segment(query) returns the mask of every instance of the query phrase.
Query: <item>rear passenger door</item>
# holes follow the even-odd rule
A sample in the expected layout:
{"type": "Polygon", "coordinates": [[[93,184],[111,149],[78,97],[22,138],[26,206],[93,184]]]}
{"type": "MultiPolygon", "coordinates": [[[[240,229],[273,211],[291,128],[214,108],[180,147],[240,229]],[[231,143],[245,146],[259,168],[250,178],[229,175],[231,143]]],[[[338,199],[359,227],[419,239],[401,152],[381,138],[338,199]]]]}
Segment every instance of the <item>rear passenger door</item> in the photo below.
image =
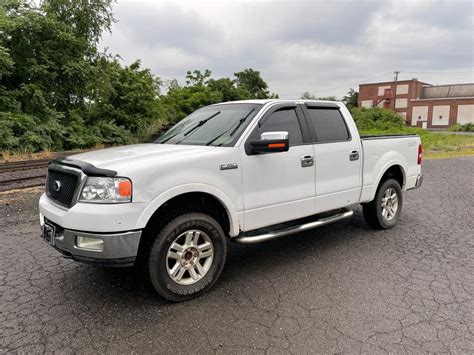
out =
{"type": "Polygon", "coordinates": [[[307,104],[302,106],[309,124],[314,146],[314,151],[316,198],[315,207],[316,213],[348,206],[359,201],[361,187],[361,173],[360,140],[356,137],[352,137],[348,126],[337,104],[307,104]]]}

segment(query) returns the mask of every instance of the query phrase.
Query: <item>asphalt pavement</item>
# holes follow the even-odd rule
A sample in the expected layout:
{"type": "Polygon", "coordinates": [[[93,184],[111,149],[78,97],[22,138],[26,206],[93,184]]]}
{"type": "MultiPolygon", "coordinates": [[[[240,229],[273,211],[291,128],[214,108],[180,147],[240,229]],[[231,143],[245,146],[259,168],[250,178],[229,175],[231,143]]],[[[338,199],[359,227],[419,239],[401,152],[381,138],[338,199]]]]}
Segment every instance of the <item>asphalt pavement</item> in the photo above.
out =
{"type": "Polygon", "coordinates": [[[426,161],[423,167],[425,178],[423,188],[405,194],[403,211],[398,225],[389,231],[373,231],[365,224],[359,207],[353,219],[257,245],[230,245],[227,263],[221,278],[210,292],[195,300],[178,304],[164,302],[139,278],[134,269],[107,269],[66,260],[39,238],[37,203],[41,189],[0,195],[0,353],[8,352],[157,353],[392,353],[446,352],[474,353],[474,156],[447,160],[426,161]]]}

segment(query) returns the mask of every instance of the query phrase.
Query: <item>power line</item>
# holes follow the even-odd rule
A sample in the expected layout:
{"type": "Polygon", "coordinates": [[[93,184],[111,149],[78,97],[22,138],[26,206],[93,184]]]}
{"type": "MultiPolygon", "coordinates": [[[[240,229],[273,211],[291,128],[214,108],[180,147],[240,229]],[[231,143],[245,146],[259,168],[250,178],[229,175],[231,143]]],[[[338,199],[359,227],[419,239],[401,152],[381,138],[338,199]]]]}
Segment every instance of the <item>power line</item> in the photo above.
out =
{"type": "Polygon", "coordinates": [[[426,71],[401,71],[401,73],[410,74],[432,74],[439,75],[458,76],[474,76],[474,72],[469,73],[457,72],[446,72],[426,71]]]}

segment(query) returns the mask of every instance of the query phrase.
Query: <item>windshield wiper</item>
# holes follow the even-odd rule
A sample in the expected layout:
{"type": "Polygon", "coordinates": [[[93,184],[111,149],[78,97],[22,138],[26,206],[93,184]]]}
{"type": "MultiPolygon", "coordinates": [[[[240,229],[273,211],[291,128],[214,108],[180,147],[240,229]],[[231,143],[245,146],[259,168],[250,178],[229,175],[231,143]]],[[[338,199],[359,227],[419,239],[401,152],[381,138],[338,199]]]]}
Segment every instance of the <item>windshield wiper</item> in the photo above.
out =
{"type": "MultiPolygon", "coordinates": [[[[254,108],[250,110],[247,115],[236,122],[237,125],[236,126],[229,135],[231,137],[233,136],[238,129],[247,119],[255,109],[256,108],[254,108]]],[[[235,124],[231,126],[231,127],[220,134],[206,143],[206,145],[209,145],[224,135],[232,129],[235,124]]],[[[219,144],[219,146],[223,144],[223,142],[219,144]]]]}
{"type": "MultiPolygon", "coordinates": [[[[186,137],[193,133],[194,132],[200,127],[213,118],[221,113],[221,111],[217,111],[216,113],[205,119],[200,121],[200,122],[190,129],[186,131],[183,135],[186,137]]],[[[183,138],[183,139],[175,143],[175,144],[179,144],[185,140],[186,138],[183,138]]]]}
{"type": "MultiPolygon", "coordinates": [[[[186,130],[182,130],[174,134],[168,138],[158,143],[162,144],[171,139],[184,132],[183,136],[187,136],[210,120],[221,113],[221,111],[217,111],[217,112],[213,114],[207,118],[198,122],[197,124],[186,130]]],[[[177,144],[181,143],[184,139],[182,140],[175,143],[177,144]]]]}

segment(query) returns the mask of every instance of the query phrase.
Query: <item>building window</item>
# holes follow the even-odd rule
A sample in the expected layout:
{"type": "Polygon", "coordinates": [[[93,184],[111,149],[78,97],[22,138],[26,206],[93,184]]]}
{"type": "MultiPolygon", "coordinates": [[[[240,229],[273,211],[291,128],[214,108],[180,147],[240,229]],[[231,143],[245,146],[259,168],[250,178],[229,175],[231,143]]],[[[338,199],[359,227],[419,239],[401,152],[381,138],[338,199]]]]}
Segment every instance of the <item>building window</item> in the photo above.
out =
{"type": "Polygon", "coordinates": [[[384,96],[385,92],[386,91],[384,90],[391,89],[391,86],[381,86],[379,87],[378,88],[378,96],[384,96]]]}
{"type": "Polygon", "coordinates": [[[396,108],[407,108],[407,106],[408,102],[406,98],[402,98],[400,99],[396,99],[396,100],[395,104],[396,108]]]}
{"type": "Polygon", "coordinates": [[[418,119],[421,120],[422,118],[422,116],[418,116],[418,119]]]}
{"type": "Polygon", "coordinates": [[[439,126],[445,126],[449,125],[450,105],[434,105],[433,108],[432,117],[433,117],[432,121],[432,125],[439,126]]]}
{"type": "Polygon", "coordinates": [[[406,84],[404,85],[397,85],[396,95],[404,95],[408,94],[409,86],[410,85],[406,84]]]}

